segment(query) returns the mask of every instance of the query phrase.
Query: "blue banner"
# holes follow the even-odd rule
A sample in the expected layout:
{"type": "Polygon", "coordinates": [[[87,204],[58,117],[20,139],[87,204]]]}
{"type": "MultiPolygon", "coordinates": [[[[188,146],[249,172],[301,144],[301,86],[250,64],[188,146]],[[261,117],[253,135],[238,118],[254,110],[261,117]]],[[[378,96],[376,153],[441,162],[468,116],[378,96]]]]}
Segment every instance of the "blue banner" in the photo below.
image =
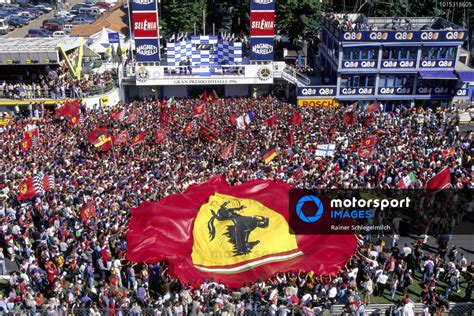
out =
{"type": "Polygon", "coordinates": [[[158,39],[140,39],[136,38],[135,41],[136,58],[138,62],[154,62],[159,61],[159,48],[158,39]]]}
{"type": "Polygon", "coordinates": [[[378,91],[378,94],[381,95],[408,95],[412,94],[412,88],[410,87],[380,87],[378,91]]]}
{"type": "Polygon", "coordinates": [[[339,93],[342,96],[348,96],[348,95],[352,96],[363,95],[373,95],[375,91],[376,90],[372,87],[365,87],[353,88],[349,88],[341,87],[339,93]]]}
{"type": "Polygon", "coordinates": [[[305,87],[298,87],[297,96],[300,97],[319,97],[336,96],[337,88],[337,86],[309,86],[305,87]]]}
{"type": "Polygon", "coordinates": [[[258,10],[273,11],[275,10],[275,1],[277,0],[251,0],[251,10],[254,11],[258,10]]]}
{"type": "Polygon", "coordinates": [[[132,0],[132,11],[156,11],[157,9],[157,5],[156,0],[132,0]]]}
{"type": "Polygon", "coordinates": [[[343,60],[342,63],[342,68],[349,68],[347,69],[354,68],[368,68],[368,69],[377,67],[377,61],[375,60],[361,60],[363,61],[357,60],[343,60]]]}
{"type": "Polygon", "coordinates": [[[274,58],[274,39],[270,38],[252,37],[251,39],[250,60],[259,60],[272,61],[274,58]]]}
{"type": "Polygon", "coordinates": [[[341,41],[356,42],[405,42],[409,41],[416,42],[434,42],[438,41],[447,42],[463,42],[467,37],[467,30],[449,31],[394,31],[388,30],[386,31],[365,31],[341,32],[339,35],[341,41]]]}
{"type": "Polygon", "coordinates": [[[113,33],[108,33],[108,40],[110,44],[117,43],[121,42],[120,41],[119,33],[115,32],[111,32],[113,33]]]}

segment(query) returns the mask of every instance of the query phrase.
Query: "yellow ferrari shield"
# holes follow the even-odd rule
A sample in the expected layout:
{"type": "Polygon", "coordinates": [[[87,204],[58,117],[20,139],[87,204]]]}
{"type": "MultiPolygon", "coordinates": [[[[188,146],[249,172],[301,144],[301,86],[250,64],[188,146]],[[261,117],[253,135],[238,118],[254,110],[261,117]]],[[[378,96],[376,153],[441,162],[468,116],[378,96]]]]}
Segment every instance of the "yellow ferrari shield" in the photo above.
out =
{"type": "Polygon", "coordinates": [[[266,263],[288,260],[302,254],[297,245],[295,235],[290,234],[288,223],[282,215],[259,202],[251,199],[242,199],[231,196],[215,193],[206,204],[202,205],[194,222],[193,235],[194,239],[192,251],[192,262],[199,270],[218,273],[234,273],[241,272],[266,263]]]}
{"type": "Polygon", "coordinates": [[[20,189],[21,194],[25,194],[27,192],[28,188],[26,184],[23,184],[20,189]]]}

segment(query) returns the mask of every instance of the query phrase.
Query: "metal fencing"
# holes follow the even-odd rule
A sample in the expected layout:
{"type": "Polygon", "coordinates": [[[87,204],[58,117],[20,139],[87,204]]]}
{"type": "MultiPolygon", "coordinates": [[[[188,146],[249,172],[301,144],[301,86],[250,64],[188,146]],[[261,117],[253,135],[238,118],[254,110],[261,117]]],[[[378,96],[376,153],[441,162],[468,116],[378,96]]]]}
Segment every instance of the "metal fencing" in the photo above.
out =
{"type": "MultiPolygon", "coordinates": [[[[93,307],[89,308],[66,308],[38,310],[24,310],[0,311],[0,315],[18,316],[22,315],[35,316],[64,316],[68,315],[75,316],[178,316],[259,316],[276,315],[263,308],[256,310],[233,310],[225,307],[221,309],[195,312],[190,311],[182,314],[176,313],[170,308],[155,307],[157,308],[135,306],[135,307],[123,309],[119,308],[113,309],[101,309],[93,307]]],[[[285,316],[308,316],[343,315],[372,316],[378,315],[397,316],[404,316],[403,309],[391,304],[374,304],[366,307],[362,306],[358,311],[350,311],[343,305],[334,305],[329,309],[315,309],[311,310],[298,308],[290,308],[285,316]]],[[[431,315],[474,316],[474,303],[453,303],[447,311],[431,309],[427,314],[431,315]]],[[[425,308],[422,304],[416,303],[414,309],[414,315],[421,316],[427,315],[425,308]]],[[[280,315],[278,311],[276,314],[280,315]]]]}
{"type": "Polygon", "coordinates": [[[73,91],[71,88],[63,92],[54,92],[53,90],[46,88],[41,88],[39,89],[30,85],[26,89],[22,88],[15,88],[11,90],[6,90],[0,87],[0,98],[9,99],[22,100],[45,99],[51,99],[55,100],[68,99],[72,98],[79,99],[86,97],[103,94],[109,92],[117,86],[115,81],[113,79],[99,86],[94,86],[86,91],[79,91],[81,90],[73,91]]]}

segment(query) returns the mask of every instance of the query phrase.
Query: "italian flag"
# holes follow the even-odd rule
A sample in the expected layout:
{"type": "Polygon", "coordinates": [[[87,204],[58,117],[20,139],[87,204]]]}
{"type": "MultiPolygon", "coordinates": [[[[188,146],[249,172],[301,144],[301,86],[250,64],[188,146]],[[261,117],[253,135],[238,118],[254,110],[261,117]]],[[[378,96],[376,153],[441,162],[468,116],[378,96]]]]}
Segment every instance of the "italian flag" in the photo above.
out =
{"type": "Polygon", "coordinates": [[[416,182],[416,177],[413,172],[410,172],[408,175],[399,180],[398,184],[399,186],[399,188],[404,189],[411,187],[410,186],[416,182]]]}
{"type": "Polygon", "coordinates": [[[174,96],[170,97],[167,101],[167,106],[170,107],[175,103],[175,97],[174,96]]]}

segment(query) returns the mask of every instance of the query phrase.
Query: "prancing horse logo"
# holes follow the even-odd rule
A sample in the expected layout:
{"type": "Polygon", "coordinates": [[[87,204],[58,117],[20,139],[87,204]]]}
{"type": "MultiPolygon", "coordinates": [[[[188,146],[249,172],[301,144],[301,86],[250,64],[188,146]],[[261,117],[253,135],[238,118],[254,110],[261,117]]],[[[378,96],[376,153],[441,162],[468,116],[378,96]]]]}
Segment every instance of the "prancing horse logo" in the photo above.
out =
{"type": "Polygon", "coordinates": [[[234,247],[233,252],[234,256],[246,255],[252,251],[253,247],[261,242],[258,240],[249,242],[249,236],[251,232],[257,228],[268,228],[269,224],[269,220],[267,217],[259,216],[255,216],[251,217],[238,214],[236,213],[246,207],[244,205],[234,208],[227,208],[227,206],[230,202],[229,201],[222,204],[217,212],[211,211],[213,215],[208,223],[208,228],[211,242],[215,238],[216,233],[214,225],[214,220],[223,221],[230,220],[235,225],[229,225],[224,235],[228,237],[230,242],[234,247]]]}

